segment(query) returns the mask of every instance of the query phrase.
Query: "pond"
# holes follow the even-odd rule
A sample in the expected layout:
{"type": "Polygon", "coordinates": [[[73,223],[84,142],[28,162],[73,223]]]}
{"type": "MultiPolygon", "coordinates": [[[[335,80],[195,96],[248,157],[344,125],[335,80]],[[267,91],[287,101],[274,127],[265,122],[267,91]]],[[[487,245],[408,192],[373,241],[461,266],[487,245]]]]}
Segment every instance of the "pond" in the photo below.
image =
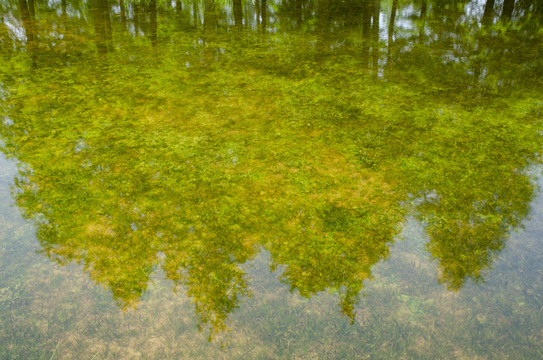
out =
{"type": "Polygon", "coordinates": [[[0,0],[0,359],[543,359],[543,241],[542,150],[543,138],[543,5],[538,0],[174,0],[0,0]]]}

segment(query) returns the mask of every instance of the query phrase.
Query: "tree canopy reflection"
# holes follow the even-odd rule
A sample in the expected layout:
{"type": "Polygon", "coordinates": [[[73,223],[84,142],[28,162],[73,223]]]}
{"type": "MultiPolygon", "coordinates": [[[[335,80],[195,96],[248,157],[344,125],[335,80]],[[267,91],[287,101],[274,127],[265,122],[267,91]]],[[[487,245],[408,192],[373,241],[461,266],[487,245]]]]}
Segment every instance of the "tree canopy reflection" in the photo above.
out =
{"type": "Polygon", "coordinates": [[[365,280],[371,278],[371,267],[385,258],[407,215],[415,215],[425,226],[429,239],[427,248],[439,264],[440,280],[456,291],[469,279],[481,280],[512,229],[520,226],[535,191],[525,169],[540,160],[541,140],[541,9],[537,2],[519,1],[499,14],[491,0],[475,15],[466,17],[467,1],[427,1],[412,3],[369,1],[233,1],[231,5],[216,1],[137,2],[111,1],[45,3],[22,0],[2,3],[1,47],[2,150],[22,163],[14,195],[26,216],[35,220],[43,253],[62,264],[76,261],[125,308],[136,306],[158,266],[175,285],[184,287],[194,303],[201,324],[214,332],[224,329],[229,315],[251,291],[242,265],[265,249],[271,254],[271,269],[281,268],[281,281],[305,297],[327,289],[339,292],[341,311],[351,318],[365,280]],[[381,11],[390,22],[385,26],[379,23],[381,11]]]}

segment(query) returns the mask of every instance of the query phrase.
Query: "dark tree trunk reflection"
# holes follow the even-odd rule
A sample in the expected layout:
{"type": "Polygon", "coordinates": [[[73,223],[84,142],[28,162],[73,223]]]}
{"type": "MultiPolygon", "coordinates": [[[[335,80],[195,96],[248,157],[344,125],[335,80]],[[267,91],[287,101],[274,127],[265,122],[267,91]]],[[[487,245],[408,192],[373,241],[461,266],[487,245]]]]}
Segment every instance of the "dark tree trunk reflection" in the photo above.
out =
{"type": "Polygon", "coordinates": [[[393,42],[394,26],[397,9],[397,6],[398,0],[393,0],[390,18],[388,28],[388,39],[387,62],[390,62],[391,58],[391,51],[393,42]]]}
{"type": "Polygon", "coordinates": [[[485,6],[483,15],[482,20],[482,24],[486,25],[491,24],[494,16],[494,10],[495,0],[487,0],[485,6]]]}
{"type": "Polygon", "coordinates": [[[373,73],[376,77],[378,73],[379,48],[379,30],[380,0],[372,0],[374,1],[372,5],[373,9],[372,14],[373,19],[372,20],[372,47],[373,45],[372,54],[372,61],[373,73]]]}
{"type": "Polygon", "coordinates": [[[124,0],[120,0],[119,4],[120,8],[120,13],[121,27],[123,30],[127,29],[126,12],[125,3],[124,5],[124,0]]]}
{"type": "Polygon", "coordinates": [[[260,0],[262,1],[261,6],[261,12],[262,30],[264,32],[266,32],[267,24],[267,16],[268,18],[267,11],[267,0],[260,0]]]}
{"type": "Polygon", "coordinates": [[[192,5],[193,19],[194,27],[197,28],[198,28],[199,20],[198,12],[199,14],[198,7],[198,2],[197,0],[193,0],[192,5]]]}
{"type": "Polygon", "coordinates": [[[302,22],[302,0],[295,0],[295,12],[296,24],[298,27],[301,26],[302,22]]]}
{"type": "Polygon", "coordinates": [[[240,28],[243,24],[243,13],[241,0],[233,0],[233,8],[235,27],[240,28]]]}
{"type": "Polygon", "coordinates": [[[35,65],[36,57],[36,49],[34,28],[35,20],[34,4],[32,0],[28,2],[25,0],[19,0],[19,7],[22,19],[23,27],[26,35],[27,41],[27,48],[31,58],[33,66],[35,65]],[[29,10],[32,9],[32,11],[29,10]]]}
{"type": "Polygon", "coordinates": [[[260,4],[260,0],[255,0],[255,6],[256,20],[257,26],[259,26],[261,22],[260,16],[261,16],[260,4]]]}
{"type": "Polygon", "coordinates": [[[427,6],[427,0],[423,0],[422,2],[420,15],[419,34],[419,41],[423,42],[424,35],[426,18],[427,6]]]}
{"type": "Polygon", "coordinates": [[[514,10],[515,4],[515,0],[504,0],[502,14],[502,20],[506,21],[511,19],[514,10]]]}
{"type": "Polygon", "coordinates": [[[157,36],[158,31],[157,26],[157,11],[156,0],[150,0],[149,8],[150,12],[150,35],[152,47],[156,48],[157,44],[157,36]]]}
{"type": "Polygon", "coordinates": [[[30,17],[34,20],[35,20],[35,7],[34,0],[28,0],[28,9],[30,17]]]}
{"type": "Polygon", "coordinates": [[[103,55],[108,52],[112,34],[111,33],[111,25],[110,20],[109,5],[107,0],[93,0],[92,11],[94,22],[95,38],[96,44],[99,54],[103,55]]]}

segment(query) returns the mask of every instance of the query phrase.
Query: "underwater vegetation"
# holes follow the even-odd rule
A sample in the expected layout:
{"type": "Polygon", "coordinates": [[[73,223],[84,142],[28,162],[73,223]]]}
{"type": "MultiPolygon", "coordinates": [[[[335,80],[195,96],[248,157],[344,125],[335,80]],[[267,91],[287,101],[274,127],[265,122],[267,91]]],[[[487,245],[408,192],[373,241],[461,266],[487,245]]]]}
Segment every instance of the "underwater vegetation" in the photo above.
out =
{"type": "MultiPolygon", "coordinates": [[[[117,316],[107,305],[109,296],[123,311],[126,323],[144,329],[140,317],[176,341],[196,327],[234,349],[252,340],[258,353],[230,353],[227,358],[351,357],[358,349],[328,346],[325,331],[337,334],[343,344],[358,342],[369,359],[374,354],[475,358],[493,346],[492,338],[479,338],[478,346],[445,343],[447,321],[458,321],[472,332],[491,322],[497,339],[503,336],[504,327],[453,302],[465,291],[468,295],[488,278],[498,258],[506,256],[511,234],[522,230],[538,190],[535,170],[541,162],[543,102],[541,98],[542,38],[540,5],[531,1],[504,2],[500,12],[491,0],[482,7],[467,1],[201,1],[37,2],[0,2],[0,149],[18,165],[2,183],[13,183],[10,195],[27,222],[14,237],[10,219],[2,223],[4,243],[22,241],[29,250],[34,235],[41,255],[79,275],[71,280],[99,294],[94,282],[108,291],[87,308],[98,307],[95,323],[117,316]],[[170,303],[162,315],[154,308],[160,303],[151,290],[157,285],[170,303]],[[253,335],[237,329],[240,321],[265,323],[252,328],[253,335]],[[331,303],[346,316],[329,322],[331,303]],[[425,285],[419,280],[434,276],[440,287],[425,285]],[[196,316],[171,320],[178,309],[196,316]],[[267,290],[276,277],[282,285],[267,290]],[[403,277],[418,290],[402,286],[403,277]],[[400,310],[385,315],[387,306],[400,310]],[[411,238],[412,248],[399,239],[411,238]],[[188,300],[174,300],[177,292],[188,300]],[[436,321],[445,307],[450,311],[436,321]]],[[[60,341],[75,354],[133,358],[204,357],[208,350],[171,348],[168,354],[158,339],[150,355],[105,347],[108,336],[81,351],[60,341]]],[[[527,357],[538,356],[543,334],[535,331],[523,341],[518,333],[504,353],[494,348],[494,358],[504,358],[519,340],[527,357]]],[[[0,344],[12,342],[0,355],[12,359],[31,348],[6,325],[0,344]]],[[[0,288],[0,304],[3,308],[15,293],[12,285],[0,288]]],[[[494,307],[510,307],[510,298],[494,298],[494,307]]],[[[14,279],[21,270],[22,259],[12,261],[14,279]]],[[[533,306],[523,316],[537,308],[536,290],[529,291],[533,306]]],[[[43,348],[29,358],[53,357],[43,348]]],[[[533,272],[533,284],[541,286],[540,269],[533,272]]],[[[130,335],[113,331],[110,338],[130,339],[130,335]]],[[[527,328],[535,330],[539,311],[527,328]]],[[[62,328],[58,319],[47,323],[62,328]]]]}

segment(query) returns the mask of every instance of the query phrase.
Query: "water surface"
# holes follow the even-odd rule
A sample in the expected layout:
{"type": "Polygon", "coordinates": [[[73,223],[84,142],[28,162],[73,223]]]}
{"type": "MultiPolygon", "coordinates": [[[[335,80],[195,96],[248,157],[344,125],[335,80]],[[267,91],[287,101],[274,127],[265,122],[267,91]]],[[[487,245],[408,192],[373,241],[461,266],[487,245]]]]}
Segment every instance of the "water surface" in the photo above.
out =
{"type": "Polygon", "coordinates": [[[537,1],[468,1],[454,0],[388,1],[274,0],[241,1],[0,1],[0,219],[0,359],[97,359],[234,358],[245,359],[384,358],[534,359],[543,357],[543,267],[540,256],[543,238],[543,198],[539,195],[542,139],[543,8],[537,1]]]}

